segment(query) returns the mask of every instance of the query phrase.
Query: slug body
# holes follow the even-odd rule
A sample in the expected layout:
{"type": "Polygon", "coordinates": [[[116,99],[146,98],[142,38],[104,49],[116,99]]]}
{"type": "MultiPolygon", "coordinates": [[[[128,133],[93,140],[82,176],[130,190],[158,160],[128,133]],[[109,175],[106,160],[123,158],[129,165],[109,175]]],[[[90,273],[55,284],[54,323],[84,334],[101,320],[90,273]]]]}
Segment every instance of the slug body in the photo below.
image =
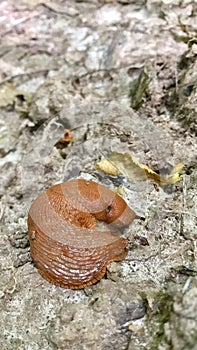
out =
{"type": "Polygon", "coordinates": [[[40,274],[50,282],[63,288],[80,289],[95,283],[102,278],[106,271],[106,267],[109,262],[121,260],[127,255],[127,240],[120,236],[121,230],[132,222],[135,216],[134,211],[128,207],[125,201],[117,194],[105,187],[92,181],[88,182],[81,179],[77,179],[53,186],[41,193],[33,202],[30,208],[28,216],[28,231],[30,243],[31,254],[40,274]]]}

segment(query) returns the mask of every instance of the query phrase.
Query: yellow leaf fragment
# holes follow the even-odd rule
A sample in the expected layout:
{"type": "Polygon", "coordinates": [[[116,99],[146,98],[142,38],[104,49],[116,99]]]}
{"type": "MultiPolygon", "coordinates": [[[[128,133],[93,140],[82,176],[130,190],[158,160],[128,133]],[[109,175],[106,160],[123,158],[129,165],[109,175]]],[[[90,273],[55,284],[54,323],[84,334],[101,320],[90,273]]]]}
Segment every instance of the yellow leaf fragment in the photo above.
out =
{"type": "Polygon", "coordinates": [[[110,175],[116,176],[119,175],[124,175],[133,180],[141,181],[149,178],[155,181],[158,185],[163,186],[170,185],[182,180],[183,170],[184,164],[182,163],[177,164],[172,170],[170,174],[159,174],[155,172],[150,168],[146,165],[139,162],[137,158],[127,153],[121,154],[123,153],[113,152],[106,157],[101,160],[101,161],[96,164],[96,168],[110,175]]]}
{"type": "Polygon", "coordinates": [[[120,170],[111,162],[105,158],[104,158],[99,162],[97,162],[96,167],[97,169],[102,171],[108,174],[109,175],[117,176],[121,174],[120,170]]]}
{"type": "Polygon", "coordinates": [[[160,177],[160,181],[159,185],[162,186],[171,185],[169,184],[174,184],[182,180],[182,176],[184,173],[184,169],[183,171],[184,164],[182,163],[178,163],[172,170],[170,174],[164,175],[161,174],[160,177]]]}

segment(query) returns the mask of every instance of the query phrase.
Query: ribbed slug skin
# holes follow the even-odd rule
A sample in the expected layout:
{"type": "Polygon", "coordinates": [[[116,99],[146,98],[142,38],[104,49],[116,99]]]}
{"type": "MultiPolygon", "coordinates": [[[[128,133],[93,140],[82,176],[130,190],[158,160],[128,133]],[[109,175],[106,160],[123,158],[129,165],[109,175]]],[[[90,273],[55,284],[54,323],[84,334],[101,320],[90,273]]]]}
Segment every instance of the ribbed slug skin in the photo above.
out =
{"type": "Polygon", "coordinates": [[[125,201],[117,194],[105,187],[92,181],[88,182],[81,179],[77,179],[53,186],[41,193],[33,202],[30,208],[28,216],[28,231],[32,257],[41,275],[50,282],[63,288],[80,289],[93,284],[102,278],[106,271],[106,267],[109,262],[121,260],[127,255],[127,240],[120,237],[121,230],[132,222],[135,216],[134,211],[128,207],[125,201]]]}

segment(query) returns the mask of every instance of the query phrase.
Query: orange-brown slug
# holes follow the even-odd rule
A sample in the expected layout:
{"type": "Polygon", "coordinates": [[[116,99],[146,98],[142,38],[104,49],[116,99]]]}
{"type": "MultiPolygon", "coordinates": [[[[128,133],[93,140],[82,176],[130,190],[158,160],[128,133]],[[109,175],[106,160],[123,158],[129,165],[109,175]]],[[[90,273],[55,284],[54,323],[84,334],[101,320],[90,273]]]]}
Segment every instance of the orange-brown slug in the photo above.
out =
{"type": "Polygon", "coordinates": [[[70,181],[55,185],[41,193],[33,202],[30,208],[28,216],[28,230],[32,257],[41,275],[50,282],[63,288],[80,289],[93,284],[100,280],[104,275],[106,271],[106,267],[110,262],[121,260],[127,255],[127,240],[120,236],[121,230],[132,222],[135,216],[134,212],[119,195],[99,184],[92,181],[88,182],[81,179],[76,179],[70,181]]]}

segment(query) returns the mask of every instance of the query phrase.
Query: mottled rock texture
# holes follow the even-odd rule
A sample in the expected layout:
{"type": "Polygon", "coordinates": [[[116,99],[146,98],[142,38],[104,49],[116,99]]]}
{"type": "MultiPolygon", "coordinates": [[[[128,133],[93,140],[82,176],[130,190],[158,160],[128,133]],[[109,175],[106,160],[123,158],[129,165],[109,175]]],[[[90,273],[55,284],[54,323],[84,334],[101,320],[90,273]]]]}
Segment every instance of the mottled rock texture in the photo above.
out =
{"type": "Polygon", "coordinates": [[[196,32],[197,28],[196,1],[121,1],[4,0],[0,2],[0,220],[0,350],[180,350],[196,350],[196,337],[197,257],[196,253],[197,177],[196,111],[197,107],[196,78],[196,32]],[[31,201],[43,190],[51,185],[78,176],[96,181],[112,188],[122,186],[124,198],[137,214],[137,218],[127,232],[129,254],[124,261],[111,264],[104,279],[95,285],[79,291],[67,290],[51,285],[39,275],[31,259],[27,234],[27,214],[31,201]],[[151,181],[133,182],[125,177],[113,178],[98,172],[95,168],[96,162],[110,151],[129,152],[156,171],[167,172],[181,160],[186,164],[183,182],[161,189],[151,181]],[[64,129],[70,129],[74,140],[63,147],[57,143],[64,134],[64,129]]]}

